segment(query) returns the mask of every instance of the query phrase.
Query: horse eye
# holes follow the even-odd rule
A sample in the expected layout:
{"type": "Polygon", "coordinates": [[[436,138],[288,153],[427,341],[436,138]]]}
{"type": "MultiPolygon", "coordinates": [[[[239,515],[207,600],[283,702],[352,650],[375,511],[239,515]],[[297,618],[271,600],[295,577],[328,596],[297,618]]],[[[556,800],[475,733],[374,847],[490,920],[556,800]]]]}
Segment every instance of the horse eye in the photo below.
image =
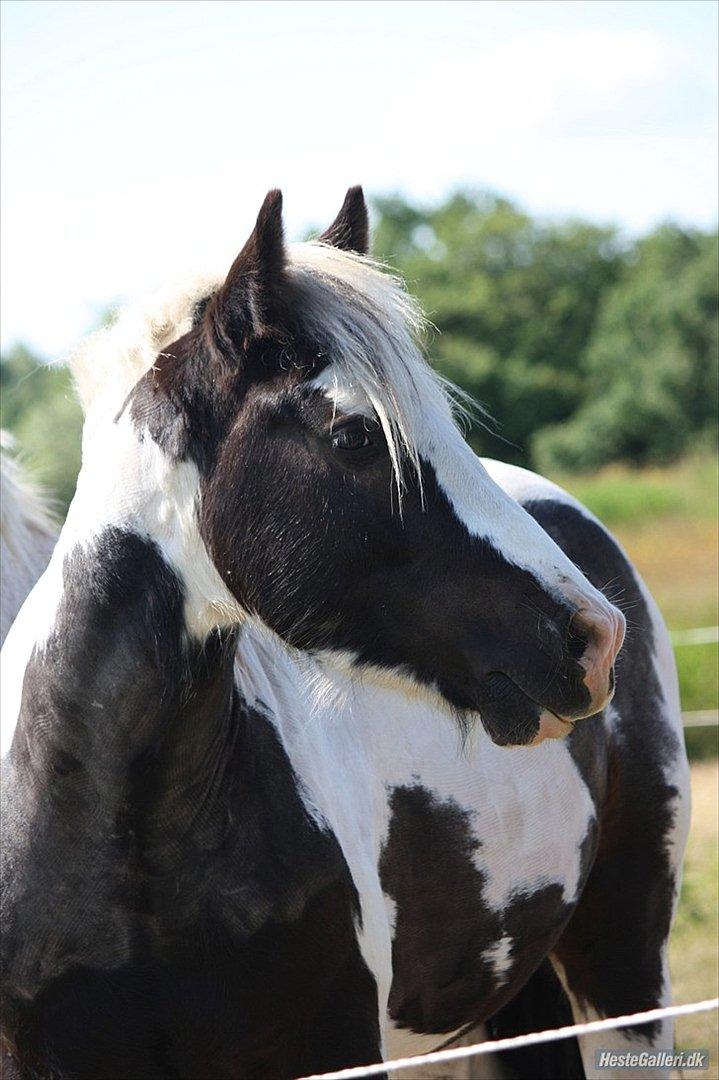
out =
{"type": "Polygon", "coordinates": [[[52,771],[56,776],[63,777],[69,775],[82,769],[82,763],[73,755],[63,751],[58,751],[55,756],[51,766],[52,771]]]}
{"type": "Polygon", "coordinates": [[[332,448],[344,451],[350,451],[362,449],[372,445],[372,440],[368,432],[363,425],[351,425],[343,428],[335,433],[332,437],[332,448]]]}

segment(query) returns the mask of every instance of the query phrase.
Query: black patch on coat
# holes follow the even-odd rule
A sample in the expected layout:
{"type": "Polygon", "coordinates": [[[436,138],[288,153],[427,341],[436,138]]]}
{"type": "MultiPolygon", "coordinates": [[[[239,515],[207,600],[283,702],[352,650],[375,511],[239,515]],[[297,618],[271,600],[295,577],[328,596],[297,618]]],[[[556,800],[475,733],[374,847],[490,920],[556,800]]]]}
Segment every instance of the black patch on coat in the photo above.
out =
{"type": "Polygon", "coordinates": [[[65,595],[48,647],[28,665],[21,718],[11,754],[4,820],[3,1028],[7,1044],[25,1073],[97,1080],[122,1077],[261,1077],[269,1080],[380,1060],[377,989],[359,951],[354,923],[360,918],[357,894],[335,836],[311,819],[298,792],[298,783],[273,725],[241,699],[232,684],[236,635],[213,634],[199,646],[188,641],[183,630],[181,585],[152,543],[132,534],[109,530],[89,553],[75,552],[65,561],[65,595]]]}
{"type": "MultiPolygon", "coordinates": [[[[500,1010],[486,1021],[488,1039],[510,1038],[527,1033],[571,1026],[574,1022],[571,1006],[549,960],[545,959],[518,993],[500,1010]]],[[[501,1051],[499,1058],[502,1074],[508,1080],[521,1080],[530,1076],[534,1080],[584,1080],[585,1075],[578,1040],[573,1037],[519,1049],[501,1051]]]]}
{"type": "Polygon", "coordinates": [[[450,799],[439,799],[418,783],[392,789],[390,803],[392,818],[379,866],[382,888],[397,905],[393,951],[394,978],[389,1001],[390,1014],[397,1023],[416,1032],[445,1033],[494,1015],[523,985],[554,945],[571,913],[571,907],[564,902],[561,884],[550,884],[530,894],[517,893],[502,912],[492,911],[482,898],[486,877],[476,863],[481,863],[481,844],[472,830],[472,815],[450,799]],[[511,964],[503,980],[498,980],[483,953],[504,935],[512,937],[511,964]]]}
{"type": "MultiPolygon", "coordinates": [[[[570,748],[598,807],[599,839],[597,856],[579,904],[556,949],[574,994],[608,1016],[656,1007],[660,1002],[662,986],[661,955],[670,930],[675,880],[667,849],[674,822],[674,801],[679,791],[664,779],[664,768],[685,752],[672,731],[668,729],[662,715],[663,694],[654,666],[654,642],[650,613],[631,566],[615,541],[603,528],[571,505],[547,499],[524,505],[595,586],[603,590],[627,611],[630,629],[616,665],[616,691],[613,705],[619,717],[615,738],[608,737],[600,718],[580,722],[570,738],[570,748]]],[[[648,1038],[658,1031],[657,1024],[638,1027],[636,1033],[648,1038]]]]}

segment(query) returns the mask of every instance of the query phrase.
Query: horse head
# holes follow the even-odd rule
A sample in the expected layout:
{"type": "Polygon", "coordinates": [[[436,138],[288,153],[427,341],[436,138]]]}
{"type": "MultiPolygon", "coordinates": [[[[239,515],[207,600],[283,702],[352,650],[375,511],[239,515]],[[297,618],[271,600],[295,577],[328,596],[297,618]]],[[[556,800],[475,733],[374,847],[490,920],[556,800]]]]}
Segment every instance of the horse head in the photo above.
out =
{"type": "Polygon", "coordinates": [[[132,391],[126,404],[127,423],[170,462],[196,470],[193,526],[227,595],[221,606],[240,622],[244,613],[258,618],[292,647],[363,678],[389,680],[436,696],[463,718],[478,714],[496,742],[526,744],[567,733],[574,721],[602,710],[613,693],[613,662],[623,639],[624,618],[582,575],[535,522],[493,483],[463,438],[453,416],[451,393],[425,362],[418,341],[422,317],[397,280],[367,259],[367,214],[360,189],[351,189],[337,218],[317,244],[285,245],[279,191],[268,194],[253,232],[221,286],[198,304],[192,328],[167,346],[132,391]]]}

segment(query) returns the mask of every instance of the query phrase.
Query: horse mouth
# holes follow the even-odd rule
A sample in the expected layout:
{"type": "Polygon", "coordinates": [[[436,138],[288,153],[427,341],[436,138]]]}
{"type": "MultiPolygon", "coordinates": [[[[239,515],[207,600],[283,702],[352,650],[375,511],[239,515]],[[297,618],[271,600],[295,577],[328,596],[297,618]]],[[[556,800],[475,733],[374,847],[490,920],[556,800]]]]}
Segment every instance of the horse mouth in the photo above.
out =
{"type": "Polygon", "coordinates": [[[543,713],[547,714],[558,721],[568,729],[571,730],[574,728],[577,718],[573,718],[565,717],[548,708],[543,708],[543,713]]]}
{"type": "Polygon", "coordinates": [[[535,700],[509,676],[501,672],[490,672],[480,683],[477,696],[477,709],[485,729],[496,744],[504,746],[535,746],[546,740],[564,738],[572,732],[577,718],[564,716],[535,700]]]}
{"type": "Polygon", "coordinates": [[[576,720],[565,718],[553,711],[545,708],[540,714],[539,729],[536,736],[529,745],[533,746],[550,739],[561,739],[567,737],[574,729],[576,720]]]}

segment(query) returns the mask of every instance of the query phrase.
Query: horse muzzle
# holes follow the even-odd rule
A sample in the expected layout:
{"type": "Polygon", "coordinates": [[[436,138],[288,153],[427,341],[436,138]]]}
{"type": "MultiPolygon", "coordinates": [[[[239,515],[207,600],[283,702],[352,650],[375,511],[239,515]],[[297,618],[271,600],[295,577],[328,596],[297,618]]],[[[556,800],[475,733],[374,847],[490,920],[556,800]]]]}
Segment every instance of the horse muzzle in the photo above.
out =
{"type": "Polygon", "coordinates": [[[548,739],[563,738],[570,734],[576,722],[601,712],[611,701],[615,690],[614,662],[624,640],[625,622],[623,615],[606,601],[574,610],[563,625],[554,620],[544,626],[556,648],[553,674],[546,673],[547,658],[538,661],[536,672],[519,672],[508,669],[491,671],[479,679],[475,707],[493,740],[500,745],[536,745],[548,739]]]}
{"type": "Polygon", "coordinates": [[[602,710],[612,698],[615,687],[614,664],[623,643],[626,631],[626,621],[621,612],[612,605],[607,603],[599,607],[577,611],[571,620],[570,633],[587,643],[578,662],[585,672],[583,681],[590,695],[589,711],[585,715],[591,715],[602,710]]]}

